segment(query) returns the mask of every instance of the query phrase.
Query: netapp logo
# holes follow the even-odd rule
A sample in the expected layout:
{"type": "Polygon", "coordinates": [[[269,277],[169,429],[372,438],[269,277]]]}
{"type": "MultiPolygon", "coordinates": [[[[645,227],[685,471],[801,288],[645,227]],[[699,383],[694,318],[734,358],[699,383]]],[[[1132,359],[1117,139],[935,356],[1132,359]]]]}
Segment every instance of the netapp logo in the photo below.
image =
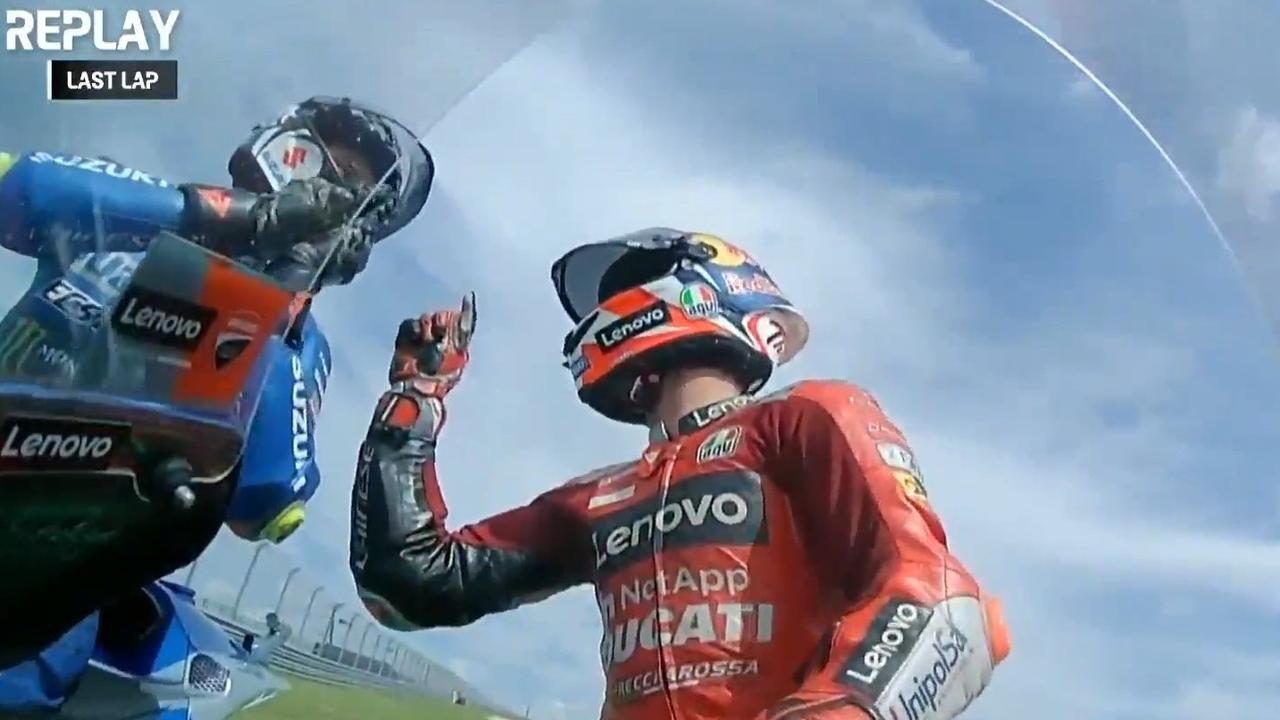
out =
{"type": "Polygon", "coordinates": [[[648,555],[654,542],[660,542],[663,549],[670,550],[705,544],[732,545],[754,545],[767,543],[767,528],[764,522],[764,499],[759,477],[753,473],[734,471],[694,476],[674,486],[664,497],[655,496],[643,502],[595,521],[592,534],[597,570],[604,576],[648,555]]]}
{"type": "Polygon", "coordinates": [[[216,315],[214,310],[174,297],[135,287],[131,287],[121,297],[113,317],[113,327],[120,333],[149,342],[189,351],[194,350],[199,344],[216,315]]]}
{"type": "Polygon", "coordinates": [[[640,311],[619,319],[605,326],[595,334],[595,340],[602,350],[609,351],[626,340],[653,328],[666,324],[670,321],[669,311],[665,303],[658,302],[640,311]]]}
{"type": "Polygon", "coordinates": [[[0,449],[0,461],[7,465],[39,470],[105,470],[119,447],[128,443],[130,436],[129,426],[124,424],[85,421],[69,419],[27,417],[9,417],[0,428],[0,437],[4,437],[0,449]]]}

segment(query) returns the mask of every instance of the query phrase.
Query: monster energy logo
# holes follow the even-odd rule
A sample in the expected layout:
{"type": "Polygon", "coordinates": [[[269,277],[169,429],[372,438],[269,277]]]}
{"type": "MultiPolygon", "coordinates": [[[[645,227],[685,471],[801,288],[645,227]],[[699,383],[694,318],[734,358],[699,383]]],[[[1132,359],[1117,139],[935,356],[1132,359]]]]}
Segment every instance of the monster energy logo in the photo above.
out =
{"type": "Polygon", "coordinates": [[[16,374],[20,372],[33,352],[39,348],[47,336],[47,331],[36,322],[28,318],[20,317],[16,322],[10,332],[0,339],[0,373],[7,374],[16,374]]]}

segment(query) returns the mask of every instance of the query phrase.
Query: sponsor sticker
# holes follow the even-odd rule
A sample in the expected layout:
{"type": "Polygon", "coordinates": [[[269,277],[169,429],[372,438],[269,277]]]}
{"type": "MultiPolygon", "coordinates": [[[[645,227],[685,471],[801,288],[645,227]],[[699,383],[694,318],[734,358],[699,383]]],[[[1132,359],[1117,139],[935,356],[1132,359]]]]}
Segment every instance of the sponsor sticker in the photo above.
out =
{"type": "Polygon", "coordinates": [[[65,279],[60,278],[44,289],[40,296],[68,319],[81,324],[92,326],[97,324],[103,314],[103,307],[98,301],[65,279]]]}
{"type": "Polygon", "coordinates": [[[872,621],[863,640],[845,662],[838,680],[844,685],[860,690],[869,698],[879,698],[885,687],[921,640],[921,636],[932,614],[932,609],[905,599],[891,598],[882,607],[872,621]]]}
{"type": "Polygon", "coordinates": [[[129,443],[131,436],[130,425],[119,423],[112,423],[65,418],[10,416],[0,423],[0,466],[7,470],[72,470],[95,471],[107,469],[118,450],[129,443]]]}
{"type": "Polygon", "coordinates": [[[755,545],[767,542],[767,527],[764,522],[764,499],[759,477],[753,473],[735,470],[709,473],[689,478],[675,485],[664,495],[658,495],[597,519],[593,523],[591,538],[596,552],[596,566],[601,576],[607,576],[638,560],[650,557],[654,544],[670,550],[702,545],[755,545]]]}
{"type": "Polygon", "coordinates": [[[45,341],[48,335],[47,331],[35,321],[25,317],[19,317],[5,335],[0,338],[0,373],[20,373],[28,359],[45,341]]]}
{"type": "Polygon", "coordinates": [[[596,343],[606,352],[611,351],[630,338],[670,322],[670,313],[666,304],[659,301],[637,312],[613,321],[595,333],[596,343]]]}
{"type": "Polygon", "coordinates": [[[698,429],[704,428],[753,402],[749,395],[741,395],[695,410],[680,420],[680,429],[683,435],[698,429]]]}
{"type": "Polygon", "coordinates": [[[892,442],[877,443],[877,450],[883,462],[891,468],[908,472],[922,479],[922,475],[916,462],[913,453],[903,445],[892,442]]]}
{"type": "Polygon", "coordinates": [[[872,701],[871,706],[876,716],[898,720],[931,720],[956,717],[972,700],[976,691],[985,686],[992,667],[991,655],[986,648],[984,618],[981,602],[977,598],[961,596],[948,599],[935,607],[914,648],[898,664],[896,671],[872,701]]]}
{"type": "Polygon", "coordinates": [[[31,162],[36,164],[51,163],[58,165],[140,183],[162,187],[171,187],[167,181],[102,158],[89,158],[76,155],[57,155],[44,152],[36,152],[30,156],[31,162]]]}
{"type": "Polygon", "coordinates": [[[77,280],[80,287],[87,285],[102,293],[113,296],[123,291],[138,266],[140,254],[129,252],[107,252],[103,253],[91,253],[77,257],[71,264],[67,274],[77,280]]]}
{"type": "Polygon", "coordinates": [[[307,179],[319,175],[323,168],[325,156],[321,148],[308,133],[296,130],[283,132],[273,137],[256,152],[258,163],[273,181],[277,187],[281,187],[296,179],[307,179]]]}
{"type": "Polygon", "coordinates": [[[232,199],[230,192],[224,188],[209,187],[205,188],[199,188],[196,192],[202,202],[211,209],[218,218],[226,218],[231,209],[232,199]]]}
{"type": "Polygon", "coordinates": [[[591,366],[589,361],[585,355],[580,355],[573,360],[569,367],[571,373],[574,380],[579,380],[588,372],[591,366]]]}
{"type": "Polygon", "coordinates": [[[74,357],[64,349],[44,343],[38,348],[38,358],[48,366],[56,368],[68,377],[76,375],[78,364],[74,357]]]}
{"type": "Polygon", "coordinates": [[[717,430],[709,435],[698,448],[696,455],[698,465],[716,460],[730,457],[736,453],[743,433],[741,426],[736,425],[717,430]]]}
{"type": "Polygon", "coordinates": [[[695,283],[684,287],[679,296],[679,304],[687,316],[691,318],[703,318],[713,316],[720,312],[719,300],[715,291],[708,285],[701,283],[695,283]]]}
{"type": "Polygon", "coordinates": [[[215,358],[215,367],[220,370],[238,358],[257,336],[261,328],[261,318],[255,313],[247,311],[238,311],[230,316],[225,326],[216,336],[214,348],[215,358]]]}
{"type": "Polygon", "coordinates": [[[112,318],[112,326],[119,333],[148,342],[190,352],[199,345],[217,314],[214,310],[185,300],[138,287],[129,287],[121,297],[112,318]]]}
{"type": "Polygon", "coordinates": [[[624,704],[652,694],[676,688],[693,686],[705,681],[759,675],[759,661],[755,659],[736,660],[718,660],[672,665],[666,668],[666,673],[659,670],[650,670],[640,674],[627,677],[611,684],[610,691],[614,703],[624,704]]]}
{"type": "Polygon", "coordinates": [[[326,351],[322,349],[317,359],[317,363],[313,375],[316,391],[309,400],[309,405],[313,418],[318,418],[323,404],[324,396],[327,390],[327,381],[331,371],[330,360],[326,351]]]}
{"type": "Polygon", "coordinates": [[[930,642],[923,658],[915,662],[909,663],[907,669],[911,674],[910,685],[896,692],[887,704],[894,706],[891,717],[907,720],[929,720],[938,716],[941,697],[956,668],[969,653],[971,641],[956,627],[948,623],[943,627],[935,628],[929,635],[930,642]],[[901,709],[902,715],[898,715],[897,709],[901,709]]]}
{"type": "MultiPolygon", "coordinates": [[[[902,432],[894,425],[885,418],[877,422],[876,421],[868,422],[866,426],[867,432],[874,440],[888,440],[900,443],[904,443],[905,439],[902,432]]],[[[864,405],[855,398],[850,398],[850,403],[854,405],[864,405]]]]}
{"type": "Polygon", "coordinates": [[[769,277],[759,272],[753,273],[748,276],[735,272],[724,272],[722,275],[726,289],[730,293],[735,295],[746,294],[763,294],[781,297],[783,293],[769,277]]]}
{"type": "Polygon", "coordinates": [[[744,644],[769,644],[775,637],[775,606],[770,602],[750,602],[742,596],[750,584],[748,570],[742,567],[723,568],[683,566],[675,570],[669,569],[634,579],[610,592],[596,596],[604,630],[601,645],[601,662],[605,669],[626,663],[640,650],[654,650],[660,647],[678,647],[689,644],[728,645],[740,652],[744,644]]]}
{"type": "Polygon", "coordinates": [[[728,242],[716,236],[708,234],[696,233],[691,236],[692,242],[705,246],[711,249],[713,253],[711,260],[713,264],[725,267],[735,267],[743,265],[749,262],[750,258],[745,252],[728,242]]]}
{"type": "Polygon", "coordinates": [[[635,486],[631,485],[618,490],[591,497],[588,502],[588,509],[593,509],[624,501],[634,496],[635,492],[635,486]]]}
{"type": "Polygon", "coordinates": [[[296,472],[301,472],[306,466],[311,456],[310,450],[311,440],[308,412],[309,406],[305,380],[304,367],[300,355],[294,353],[290,359],[293,382],[291,390],[292,411],[291,416],[292,450],[296,472]]]}
{"type": "Polygon", "coordinates": [[[927,492],[922,482],[916,475],[911,472],[902,470],[895,470],[892,474],[899,485],[908,498],[916,501],[927,502],[928,498],[927,492]]]}
{"type": "Polygon", "coordinates": [[[768,354],[775,363],[784,355],[786,347],[785,332],[780,324],[767,311],[747,316],[745,323],[746,330],[756,346],[768,354]]]}

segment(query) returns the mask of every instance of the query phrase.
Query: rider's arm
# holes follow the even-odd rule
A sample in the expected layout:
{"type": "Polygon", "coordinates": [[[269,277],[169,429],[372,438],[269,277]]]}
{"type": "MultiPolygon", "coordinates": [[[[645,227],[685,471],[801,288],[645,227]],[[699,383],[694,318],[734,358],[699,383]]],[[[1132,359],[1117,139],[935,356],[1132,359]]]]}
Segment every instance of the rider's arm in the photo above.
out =
{"type": "Polygon", "coordinates": [[[0,154],[0,245],[25,255],[38,256],[48,250],[47,243],[56,241],[63,252],[138,250],[163,230],[197,240],[226,255],[248,255],[263,228],[264,220],[275,221],[277,217],[264,218],[260,195],[243,190],[196,184],[175,186],[162,179],[101,159],[36,152],[19,155],[0,154]],[[50,232],[57,227],[65,232],[50,232]]]}
{"type": "MultiPolygon", "coordinates": [[[[836,720],[888,716],[888,707],[903,700],[914,702],[895,676],[896,669],[909,677],[926,671],[935,661],[929,650],[940,644],[958,653],[954,638],[943,633],[942,617],[931,616],[950,610],[949,597],[980,595],[963,567],[946,568],[951,559],[940,523],[927,504],[918,471],[904,437],[869,395],[854,386],[832,383],[804,384],[777,408],[774,477],[795,479],[786,487],[806,544],[822,562],[815,565],[819,584],[830,592],[830,601],[841,613],[812,659],[799,689],[760,717],[774,719],[798,716],[836,720]]],[[[955,673],[965,677],[948,688],[949,697],[930,698],[953,709],[967,702],[962,692],[977,694],[990,671],[990,663],[969,663],[955,673]]],[[[969,640],[975,645],[988,642],[980,617],[969,640]]]]}
{"type": "Polygon", "coordinates": [[[464,625],[488,614],[507,610],[588,581],[593,567],[592,552],[582,539],[587,537],[561,503],[564,489],[545,494],[524,506],[451,532],[445,526],[447,511],[436,476],[435,439],[444,419],[444,405],[436,398],[423,395],[402,382],[380,400],[361,451],[354,490],[350,565],[362,598],[371,613],[386,625],[401,628],[464,625]]]}

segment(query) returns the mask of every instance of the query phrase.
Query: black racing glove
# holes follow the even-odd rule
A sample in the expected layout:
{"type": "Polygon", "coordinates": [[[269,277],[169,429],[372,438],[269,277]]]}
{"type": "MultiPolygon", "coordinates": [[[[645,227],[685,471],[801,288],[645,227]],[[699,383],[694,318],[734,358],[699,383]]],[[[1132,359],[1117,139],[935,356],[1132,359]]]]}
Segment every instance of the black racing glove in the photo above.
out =
{"type": "Polygon", "coordinates": [[[349,284],[367,265],[373,245],[369,233],[361,222],[344,225],[311,242],[295,243],[280,257],[264,265],[264,271],[291,290],[313,292],[325,287],[349,284]]]}
{"type": "Polygon", "coordinates": [[[359,204],[359,197],[351,189],[319,177],[293,181],[275,193],[259,194],[239,189],[196,184],[181,185],[186,202],[183,232],[218,251],[231,256],[251,255],[265,262],[284,256],[296,244],[322,239],[325,233],[339,227],[349,219],[359,204]]]}

